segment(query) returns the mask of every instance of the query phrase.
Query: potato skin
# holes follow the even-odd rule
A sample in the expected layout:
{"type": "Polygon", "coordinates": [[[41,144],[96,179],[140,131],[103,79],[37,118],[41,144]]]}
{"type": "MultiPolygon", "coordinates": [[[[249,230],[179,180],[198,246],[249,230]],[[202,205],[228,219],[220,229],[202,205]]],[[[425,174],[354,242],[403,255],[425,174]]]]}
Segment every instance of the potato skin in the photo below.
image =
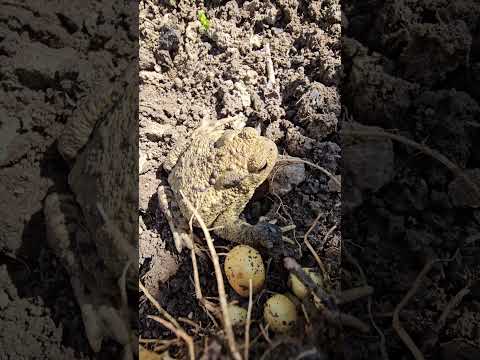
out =
{"type": "Polygon", "coordinates": [[[291,331],[294,327],[296,323],[297,319],[297,313],[295,304],[286,296],[282,294],[276,294],[268,299],[264,307],[264,318],[267,323],[272,331],[279,333],[283,333],[291,331]]]}
{"type": "MultiPolygon", "coordinates": [[[[298,298],[302,300],[308,295],[309,291],[301,281],[293,274],[289,274],[288,284],[292,291],[298,298]]],[[[303,268],[303,269],[317,285],[321,287],[323,286],[323,282],[320,274],[319,274],[312,269],[308,268],[303,268]]]]}
{"type": "Polygon", "coordinates": [[[247,245],[238,245],[231,249],[229,253],[227,254],[224,265],[225,273],[228,281],[232,288],[242,297],[248,297],[249,293],[249,279],[252,279],[252,293],[255,294],[263,287],[265,280],[265,268],[260,253],[253,248],[247,245]]]}

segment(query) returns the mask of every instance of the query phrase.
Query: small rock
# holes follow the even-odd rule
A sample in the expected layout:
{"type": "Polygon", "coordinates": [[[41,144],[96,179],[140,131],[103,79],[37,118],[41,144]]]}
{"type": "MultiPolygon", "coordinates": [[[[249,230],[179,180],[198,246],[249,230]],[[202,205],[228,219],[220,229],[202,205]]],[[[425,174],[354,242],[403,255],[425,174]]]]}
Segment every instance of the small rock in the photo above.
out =
{"type": "Polygon", "coordinates": [[[277,18],[279,14],[279,9],[273,7],[269,9],[268,9],[265,16],[264,20],[266,24],[273,26],[277,20],[277,18]]]}
{"type": "Polygon", "coordinates": [[[231,36],[227,33],[217,29],[218,30],[213,30],[209,32],[210,37],[217,47],[221,49],[226,49],[230,48],[233,42],[231,36]]]}
{"type": "Polygon", "coordinates": [[[293,187],[298,185],[304,181],[306,177],[305,172],[305,165],[302,163],[293,163],[289,165],[276,167],[272,172],[270,183],[270,191],[278,195],[281,196],[288,194],[291,190],[292,192],[293,187]]]}
{"type": "Polygon", "coordinates": [[[185,31],[185,35],[187,39],[192,40],[192,41],[196,39],[198,35],[198,30],[200,25],[201,26],[197,21],[191,21],[187,26],[185,31]]]}
{"type": "Polygon", "coordinates": [[[268,125],[265,132],[265,136],[269,139],[277,143],[285,137],[285,132],[282,130],[281,125],[281,121],[278,120],[273,122],[268,125]]]}
{"type": "Polygon", "coordinates": [[[153,122],[149,122],[148,124],[142,132],[147,139],[151,141],[157,141],[161,140],[167,135],[171,135],[172,133],[172,129],[171,125],[164,125],[153,122]]]}
{"type": "Polygon", "coordinates": [[[337,87],[328,87],[315,81],[303,95],[299,102],[299,107],[298,114],[300,122],[307,125],[308,130],[312,137],[318,140],[321,140],[332,133],[336,131],[341,109],[340,102],[340,96],[336,88],[337,87]]]}
{"type": "Polygon", "coordinates": [[[308,156],[314,147],[316,143],[314,139],[305,136],[301,133],[299,128],[295,127],[287,128],[286,137],[287,149],[288,153],[295,156],[302,157],[308,156]]]}
{"type": "Polygon", "coordinates": [[[245,72],[244,80],[246,83],[254,85],[257,84],[258,78],[258,73],[254,70],[250,69],[245,72]]]}
{"type": "Polygon", "coordinates": [[[159,39],[157,44],[159,49],[168,51],[173,58],[176,55],[178,51],[180,43],[180,38],[178,33],[173,27],[167,26],[162,26],[158,31],[159,39]]]}
{"type": "Polygon", "coordinates": [[[182,89],[183,85],[183,83],[181,79],[177,77],[174,80],[175,87],[178,89],[182,89]]]}
{"type": "Polygon", "coordinates": [[[240,82],[235,83],[235,88],[237,91],[233,93],[237,93],[239,97],[244,108],[245,109],[251,106],[251,98],[249,93],[244,83],[240,81],[240,82]]]}
{"type": "Polygon", "coordinates": [[[9,298],[5,291],[0,291],[0,309],[2,309],[6,308],[9,302],[9,298]]]}
{"type": "Polygon", "coordinates": [[[460,176],[456,177],[449,185],[448,190],[449,195],[453,205],[457,207],[463,207],[480,208],[480,169],[467,169],[463,172],[468,178],[470,183],[468,183],[464,177],[460,176]]]}
{"type": "Polygon", "coordinates": [[[313,158],[318,164],[333,173],[336,173],[338,168],[341,157],[341,150],[340,146],[336,143],[332,142],[322,142],[316,144],[314,151],[313,158]]]}
{"type": "Polygon", "coordinates": [[[473,212],[473,216],[477,223],[480,225],[480,210],[477,210],[473,212]]]}
{"type": "MultiPolygon", "coordinates": [[[[390,139],[361,139],[358,143],[352,144],[345,144],[342,149],[343,154],[344,174],[344,178],[349,178],[353,186],[362,191],[366,190],[375,192],[393,179],[394,175],[394,159],[393,144],[390,139]]],[[[376,129],[375,127],[361,126],[360,129],[376,129]]]]}
{"type": "Polygon", "coordinates": [[[156,61],[152,51],[150,51],[144,47],[140,47],[139,52],[140,53],[139,60],[139,66],[140,70],[146,70],[151,71],[155,69],[156,61]]]}
{"type": "Polygon", "coordinates": [[[252,35],[250,39],[250,43],[253,49],[258,49],[262,47],[262,40],[260,36],[256,35],[252,35]]]}
{"type": "Polygon", "coordinates": [[[335,192],[340,193],[341,191],[341,176],[339,175],[335,175],[336,182],[334,179],[330,178],[328,182],[328,190],[331,192],[335,192]],[[340,182],[340,186],[339,184],[340,182]]]}
{"type": "Polygon", "coordinates": [[[139,157],[139,174],[145,173],[144,172],[144,168],[146,163],[147,157],[146,153],[140,152],[139,157]]]}
{"type": "Polygon", "coordinates": [[[212,81],[215,79],[215,73],[213,71],[209,71],[207,74],[207,80],[212,81]]]}

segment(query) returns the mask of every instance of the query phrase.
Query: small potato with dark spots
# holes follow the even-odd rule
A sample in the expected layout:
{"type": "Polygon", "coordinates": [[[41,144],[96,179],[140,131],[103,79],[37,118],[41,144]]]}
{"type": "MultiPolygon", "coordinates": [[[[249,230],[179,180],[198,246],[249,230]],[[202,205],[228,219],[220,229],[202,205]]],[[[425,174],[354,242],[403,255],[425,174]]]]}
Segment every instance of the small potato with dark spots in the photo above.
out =
{"type": "Polygon", "coordinates": [[[264,307],[264,318],[267,323],[272,331],[279,333],[284,333],[289,331],[293,329],[296,323],[297,319],[297,313],[295,304],[286,296],[281,294],[276,294],[268,299],[264,307]]]}
{"type": "Polygon", "coordinates": [[[242,307],[238,305],[233,304],[229,304],[228,307],[228,311],[230,316],[231,322],[234,327],[242,326],[246,324],[245,323],[247,318],[247,310],[242,307]]]}
{"type": "Polygon", "coordinates": [[[249,279],[252,279],[252,293],[255,294],[262,288],[265,280],[265,268],[260,253],[252,247],[245,245],[239,245],[232,248],[226,257],[224,267],[226,276],[229,283],[236,292],[243,297],[247,297],[249,294],[249,279]]]}
{"type": "MultiPolygon", "coordinates": [[[[288,281],[288,284],[292,291],[299,299],[303,300],[307,296],[309,292],[305,285],[300,281],[296,275],[290,273],[288,281]]],[[[311,268],[302,268],[306,273],[314,282],[317,286],[322,287],[323,283],[321,275],[317,273],[311,268]]]]}

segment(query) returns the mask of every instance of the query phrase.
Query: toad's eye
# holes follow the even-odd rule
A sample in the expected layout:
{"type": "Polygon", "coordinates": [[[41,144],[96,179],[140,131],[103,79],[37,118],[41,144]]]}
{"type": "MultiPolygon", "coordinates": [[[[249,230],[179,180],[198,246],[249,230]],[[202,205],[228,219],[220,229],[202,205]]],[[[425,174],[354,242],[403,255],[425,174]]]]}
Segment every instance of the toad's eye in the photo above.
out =
{"type": "Polygon", "coordinates": [[[248,170],[251,172],[260,172],[266,169],[268,165],[268,163],[266,159],[262,159],[254,158],[255,159],[251,159],[248,165],[248,170]]]}
{"type": "Polygon", "coordinates": [[[260,171],[262,171],[266,169],[268,165],[267,161],[265,160],[263,163],[263,164],[259,170],[260,171]]]}

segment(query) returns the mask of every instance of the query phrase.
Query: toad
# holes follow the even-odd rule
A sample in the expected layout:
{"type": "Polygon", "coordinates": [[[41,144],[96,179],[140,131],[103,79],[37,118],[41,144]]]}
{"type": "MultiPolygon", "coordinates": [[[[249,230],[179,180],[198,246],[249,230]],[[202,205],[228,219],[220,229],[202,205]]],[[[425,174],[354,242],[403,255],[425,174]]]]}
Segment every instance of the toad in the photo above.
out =
{"type": "MultiPolygon", "coordinates": [[[[205,223],[216,235],[228,241],[255,246],[259,245],[271,250],[281,242],[282,236],[279,226],[267,223],[250,224],[239,217],[257,188],[265,181],[275,165],[278,155],[277,147],[271,140],[259,135],[254,128],[246,127],[239,129],[225,129],[225,125],[233,118],[228,118],[212,123],[204,123],[192,133],[190,139],[179,144],[171,151],[163,165],[169,173],[168,180],[170,187],[160,186],[158,190],[159,204],[169,223],[177,249],[180,253],[185,245],[191,249],[191,242],[186,222],[192,217],[192,212],[184,199],[188,199],[197,210],[205,223]],[[176,212],[180,212],[180,216],[176,216],[176,212]]],[[[193,225],[198,226],[194,218],[193,225]]]]}

